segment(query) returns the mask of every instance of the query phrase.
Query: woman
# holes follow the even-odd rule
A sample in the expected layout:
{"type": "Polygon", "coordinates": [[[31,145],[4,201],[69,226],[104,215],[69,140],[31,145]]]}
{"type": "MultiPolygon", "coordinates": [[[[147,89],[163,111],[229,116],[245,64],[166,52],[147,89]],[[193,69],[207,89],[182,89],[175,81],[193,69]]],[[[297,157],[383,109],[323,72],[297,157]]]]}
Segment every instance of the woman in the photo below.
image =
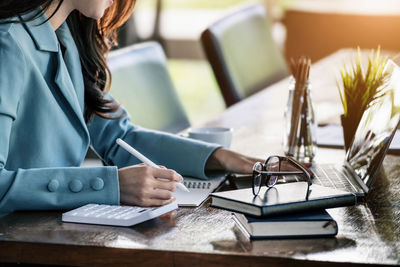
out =
{"type": "Polygon", "coordinates": [[[221,170],[244,173],[250,173],[255,160],[211,144],[193,141],[162,133],[151,131],[132,125],[124,111],[107,93],[111,77],[105,62],[105,55],[115,43],[115,32],[131,14],[135,1],[131,0],[70,0],[0,0],[0,212],[31,209],[70,209],[87,203],[126,204],[146,206],[164,205],[174,200],[172,193],[175,189],[175,182],[183,181],[179,173],[205,178],[204,170],[221,170]],[[117,138],[121,138],[146,155],[152,160],[169,168],[157,169],[142,164],[114,143],[117,138]],[[85,168],[79,168],[90,144],[109,166],[85,168]],[[155,177],[163,177],[169,180],[160,181],[155,177]]]}

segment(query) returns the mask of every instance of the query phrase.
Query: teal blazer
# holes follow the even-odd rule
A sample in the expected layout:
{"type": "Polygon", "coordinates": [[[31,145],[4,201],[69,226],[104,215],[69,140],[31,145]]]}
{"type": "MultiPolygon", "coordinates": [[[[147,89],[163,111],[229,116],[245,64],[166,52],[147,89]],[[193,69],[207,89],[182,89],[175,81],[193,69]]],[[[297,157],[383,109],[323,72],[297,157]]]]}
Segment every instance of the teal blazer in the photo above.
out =
{"type": "Polygon", "coordinates": [[[0,25],[0,213],[24,210],[71,209],[89,203],[119,204],[119,189],[117,168],[140,163],[137,159],[115,144],[115,139],[121,138],[150,158],[154,162],[175,170],[180,174],[205,178],[204,169],[206,161],[217,146],[146,129],[131,124],[128,114],[120,119],[110,120],[97,117],[87,125],[84,120],[84,85],[78,52],[66,22],[55,32],[49,22],[40,25],[45,19],[44,15],[38,19],[25,23],[12,23],[0,25]],[[90,145],[109,166],[79,168],[90,145]],[[65,54],[60,50],[60,41],[66,49],[65,54]]]}

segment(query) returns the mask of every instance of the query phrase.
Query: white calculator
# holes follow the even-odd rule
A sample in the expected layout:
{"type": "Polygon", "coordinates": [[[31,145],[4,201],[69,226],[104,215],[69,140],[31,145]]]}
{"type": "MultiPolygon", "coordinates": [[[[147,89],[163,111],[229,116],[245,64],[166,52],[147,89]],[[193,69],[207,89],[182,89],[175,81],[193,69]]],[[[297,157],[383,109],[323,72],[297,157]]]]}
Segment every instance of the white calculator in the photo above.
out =
{"type": "Polygon", "coordinates": [[[89,204],[62,214],[62,221],[67,222],[93,224],[119,226],[131,226],[154,218],[178,208],[177,202],[175,201],[171,203],[160,207],[147,208],[135,206],[102,205],[96,204],[89,204]]]}

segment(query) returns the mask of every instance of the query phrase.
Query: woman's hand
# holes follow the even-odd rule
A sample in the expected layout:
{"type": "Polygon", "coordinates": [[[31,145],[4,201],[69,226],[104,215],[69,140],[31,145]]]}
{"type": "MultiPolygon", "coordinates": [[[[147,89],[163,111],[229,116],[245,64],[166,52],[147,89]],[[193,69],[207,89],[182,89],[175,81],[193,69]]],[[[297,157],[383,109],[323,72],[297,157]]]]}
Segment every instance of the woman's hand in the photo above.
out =
{"type": "MultiPolygon", "coordinates": [[[[258,159],[249,157],[232,151],[224,148],[219,148],[212,154],[206,164],[206,171],[226,171],[234,173],[245,174],[251,174],[253,171],[253,167],[256,162],[264,163],[266,159],[258,159]]],[[[292,171],[298,170],[290,164],[285,161],[281,167],[281,170],[292,171]]],[[[310,163],[300,163],[313,177],[313,173],[308,169],[311,165],[310,163]]],[[[278,165],[274,166],[270,166],[270,170],[278,170],[278,165]]]]}
{"type": "Polygon", "coordinates": [[[170,203],[176,199],[172,194],[176,189],[175,186],[175,182],[179,182],[183,181],[183,177],[173,170],[162,168],[156,168],[148,166],[144,164],[140,164],[119,169],[118,171],[120,191],[120,199],[121,203],[142,206],[161,206],[170,203]],[[162,180],[156,178],[162,178],[162,180]]]}
{"type": "Polygon", "coordinates": [[[219,148],[212,154],[206,164],[206,171],[226,171],[234,173],[247,174],[251,174],[253,169],[254,164],[259,161],[260,162],[264,162],[263,160],[249,157],[224,148],[219,148]]]}

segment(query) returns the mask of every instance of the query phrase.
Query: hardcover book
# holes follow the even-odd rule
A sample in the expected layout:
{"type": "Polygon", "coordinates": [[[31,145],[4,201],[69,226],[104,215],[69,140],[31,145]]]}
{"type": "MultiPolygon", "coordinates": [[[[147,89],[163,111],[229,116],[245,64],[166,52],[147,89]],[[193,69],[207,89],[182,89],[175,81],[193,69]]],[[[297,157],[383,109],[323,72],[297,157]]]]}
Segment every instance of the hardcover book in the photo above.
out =
{"type": "Polygon", "coordinates": [[[237,225],[244,233],[252,239],[279,238],[295,238],[318,237],[331,237],[336,235],[338,231],[338,227],[336,222],[326,210],[319,210],[311,212],[291,214],[289,215],[261,218],[245,215],[238,213],[233,213],[233,218],[237,225]]]}
{"type": "Polygon", "coordinates": [[[212,206],[259,217],[266,216],[270,216],[324,209],[352,205],[356,204],[356,196],[352,193],[322,186],[314,184],[310,186],[310,190],[308,193],[308,199],[306,199],[307,191],[307,182],[296,182],[294,183],[278,184],[271,188],[262,187],[258,195],[254,196],[252,192],[252,188],[234,190],[219,192],[211,194],[212,200],[212,206]]]}

